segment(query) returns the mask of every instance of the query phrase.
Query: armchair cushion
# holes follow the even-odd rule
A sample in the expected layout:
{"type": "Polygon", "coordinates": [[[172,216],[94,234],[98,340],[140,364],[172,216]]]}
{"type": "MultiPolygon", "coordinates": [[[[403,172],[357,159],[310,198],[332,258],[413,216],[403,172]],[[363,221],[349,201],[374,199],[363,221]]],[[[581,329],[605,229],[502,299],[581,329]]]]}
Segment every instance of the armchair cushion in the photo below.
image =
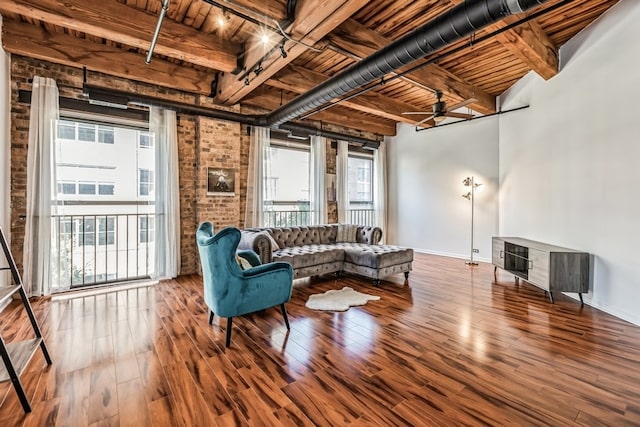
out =
{"type": "Polygon", "coordinates": [[[253,250],[238,250],[236,254],[237,256],[237,260],[242,269],[245,270],[257,266],[261,264],[259,257],[253,250]]]}

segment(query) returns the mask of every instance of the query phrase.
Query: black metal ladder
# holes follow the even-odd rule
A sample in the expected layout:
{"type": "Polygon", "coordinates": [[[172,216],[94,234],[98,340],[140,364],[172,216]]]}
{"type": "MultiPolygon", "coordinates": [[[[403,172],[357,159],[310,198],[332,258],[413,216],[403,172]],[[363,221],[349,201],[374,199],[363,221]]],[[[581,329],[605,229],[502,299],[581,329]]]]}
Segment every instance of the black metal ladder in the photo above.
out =
{"type": "Polygon", "coordinates": [[[9,266],[0,268],[0,270],[11,270],[11,272],[14,284],[6,287],[0,287],[0,306],[16,293],[19,293],[23,304],[26,310],[34,331],[36,337],[22,341],[6,344],[1,335],[0,338],[0,355],[4,363],[4,367],[0,366],[0,382],[11,380],[16,392],[25,412],[31,412],[31,406],[19,378],[39,346],[42,351],[47,364],[51,365],[52,362],[36,319],[25,291],[13,257],[8,246],[5,235],[0,227],[0,243],[9,266]]]}

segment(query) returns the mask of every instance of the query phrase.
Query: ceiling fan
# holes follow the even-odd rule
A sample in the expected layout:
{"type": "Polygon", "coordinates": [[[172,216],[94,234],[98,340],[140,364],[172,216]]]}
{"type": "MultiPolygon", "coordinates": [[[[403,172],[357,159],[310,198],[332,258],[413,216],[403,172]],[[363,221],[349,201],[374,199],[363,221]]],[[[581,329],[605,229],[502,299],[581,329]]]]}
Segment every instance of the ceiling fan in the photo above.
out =
{"type": "Polygon", "coordinates": [[[469,119],[475,117],[471,114],[461,113],[457,113],[452,111],[477,101],[473,98],[467,99],[448,108],[446,104],[442,99],[442,92],[437,89],[436,94],[437,101],[433,105],[433,112],[423,111],[414,111],[401,113],[405,115],[428,115],[414,125],[419,126],[434,126],[446,119],[447,117],[469,119]]]}

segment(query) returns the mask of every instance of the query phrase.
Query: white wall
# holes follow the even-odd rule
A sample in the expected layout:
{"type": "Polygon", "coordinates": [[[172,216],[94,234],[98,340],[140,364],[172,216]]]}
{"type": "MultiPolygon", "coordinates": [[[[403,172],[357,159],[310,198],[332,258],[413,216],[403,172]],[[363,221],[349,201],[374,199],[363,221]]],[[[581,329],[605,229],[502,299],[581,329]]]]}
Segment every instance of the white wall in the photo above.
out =
{"type": "Polygon", "coordinates": [[[638,166],[640,162],[640,120],[637,113],[637,102],[640,97],[640,25],[640,3],[635,0],[622,0],[607,13],[564,46],[561,50],[561,73],[546,82],[531,73],[502,96],[506,108],[530,102],[530,109],[500,117],[500,234],[515,235],[590,252],[594,257],[592,290],[585,298],[585,302],[640,325],[640,273],[639,266],[640,207],[638,166]]]}
{"type": "Polygon", "coordinates": [[[399,125],[397,136],[388,140],[388,201],[389,219],[388,242],[411,247],[417,251],[466,258],[470,256],[471,202],[461,197],[469,189],[461,184],[464,178],[473,174],[476,181],[484,184],[484,190],[476,195],[474,229],[474,247],[480,250],[473,259],[491,261],[491,237],[498,234],[498,116],[472,121],[416,132],[414,127],[404,124],[399,125]]]}
{"type": "MultiPolygon", "coordinates": [[[[2,27],[2,18],[0,15],[0,225],[7,238],[10,228],[10,131],[10,55],[2,49],[1,31],[2,27]]],[[[8,273],[4,272],[0,274],[0,286],[8,284],[8,273]]],[[[5,265],[3,256],[0,257],[1,262],[5,265]]]]}

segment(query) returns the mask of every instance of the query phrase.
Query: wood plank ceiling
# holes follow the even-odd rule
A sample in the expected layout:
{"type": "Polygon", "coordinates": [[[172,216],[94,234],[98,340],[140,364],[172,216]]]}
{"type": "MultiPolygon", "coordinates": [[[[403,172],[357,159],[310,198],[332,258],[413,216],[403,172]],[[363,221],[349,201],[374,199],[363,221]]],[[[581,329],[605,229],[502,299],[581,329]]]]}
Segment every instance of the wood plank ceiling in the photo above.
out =
{"type": "MultiPolygon", "coordinates": [[[[162,5],[162,0],[3,0],[0,5],[3,22],[3,47],[8,52],[72,66],[85,66],[89,70],[204,95],[211,95],[212,82],[217,85],[215,103],[228,105],[238,103],[271,111],[463,1],[459,0],[296,0],[218,0],[170,0],[151,64],[144,61],[162,5]],[[265,46],[259,37],[268,33],[270,42],[265,46]],[[285,32],[286,38],[277,29],[279,24],[285,32]]],[[[482,42],[474,41],[524,17],[512,16],[446,48],[425,59],[433,62],[424,67],[324,111],[310,115],[306,121],[326,123],[393,136],[397,122],[415,123],[421,116],[402,114],[408,111],[431,111],[436,90],[443,91],[443,100],[450,105],[474,98],[464,109],[473,114],[489,114],[496,111],[495,98],[531,70],[548,80],[558,73],[558,48],[615,4],[618,0],[573,0],[558,8],[482,42]]],[[[562,0],[551,0],[529,14],[560,4],[562,0]]]]}

